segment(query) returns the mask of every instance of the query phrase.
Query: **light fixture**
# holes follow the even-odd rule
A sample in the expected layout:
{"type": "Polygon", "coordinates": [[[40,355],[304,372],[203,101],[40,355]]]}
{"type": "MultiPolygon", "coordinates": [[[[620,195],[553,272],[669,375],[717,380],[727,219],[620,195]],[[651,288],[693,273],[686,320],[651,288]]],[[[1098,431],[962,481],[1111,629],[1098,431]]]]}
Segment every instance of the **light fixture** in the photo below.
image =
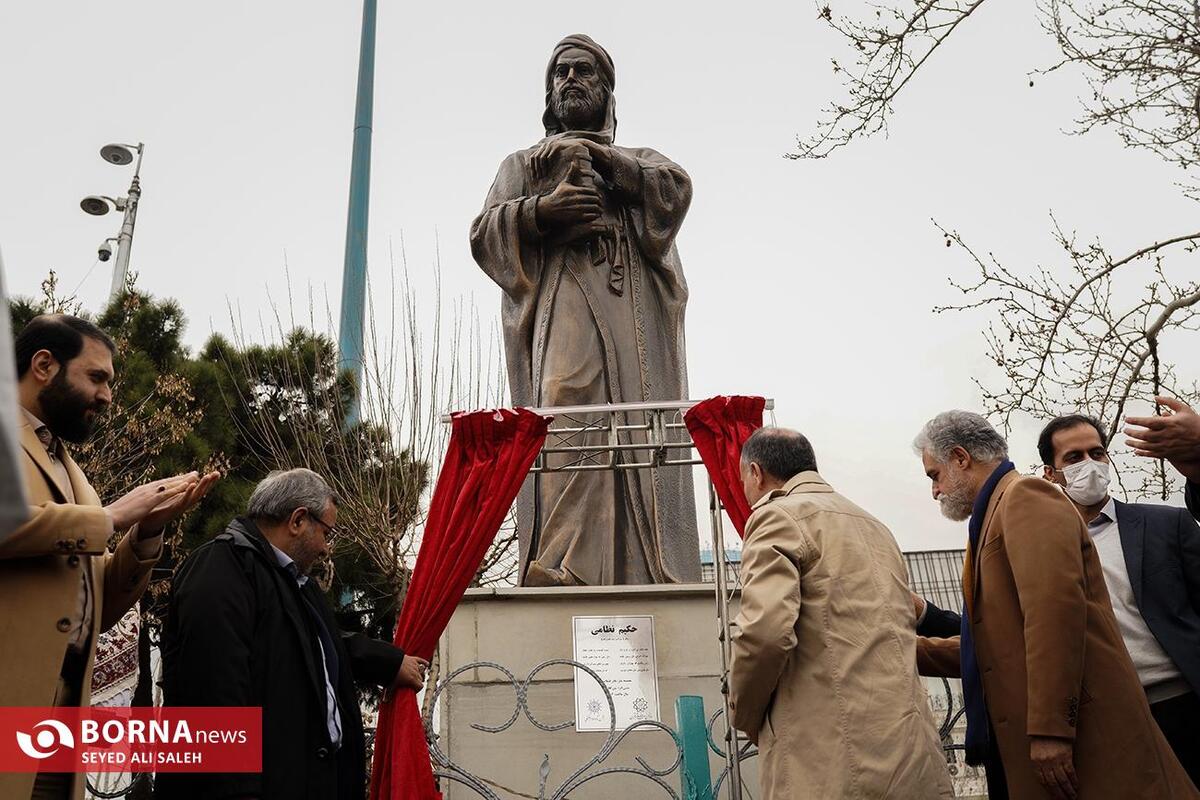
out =
{"type": "Polygon", "coordinates": [[[109,198],[94,195],[85,197],[80,203],[81,209],[90,215],[97,216],[104,216],[110,211],[110,203],[115,206],[117,204],[109,198]]]}
{"type": "Polygon", "coordinates": [[[101,148],[100,153],[103,159],[115,165],[127,165],[133,162],[134,156],[128,146],[120,144],[108,144],[101,148]]]}

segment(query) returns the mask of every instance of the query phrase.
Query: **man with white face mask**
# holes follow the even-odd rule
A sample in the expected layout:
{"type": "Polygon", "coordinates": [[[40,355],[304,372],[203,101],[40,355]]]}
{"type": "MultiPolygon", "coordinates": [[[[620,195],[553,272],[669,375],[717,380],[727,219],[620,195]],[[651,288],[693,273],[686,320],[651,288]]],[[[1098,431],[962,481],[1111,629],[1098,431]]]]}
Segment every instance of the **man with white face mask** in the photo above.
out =
{"type": "Polygon", "coordinates": [[[1185,509],[1160,505],[1119,503],[1109,495],[1110,467],[1103,429],[1094,418],[1076,414],[1053,419],[1043,430],[1037,443],[1046,479],[1062,486],[1084,520],[1098,554],[1118,626],[1148,698],[1153,716],[1194,783],[1200,786],[1200,738],[1195,733],[1200,717],[1200,528],[1185,509]]]}

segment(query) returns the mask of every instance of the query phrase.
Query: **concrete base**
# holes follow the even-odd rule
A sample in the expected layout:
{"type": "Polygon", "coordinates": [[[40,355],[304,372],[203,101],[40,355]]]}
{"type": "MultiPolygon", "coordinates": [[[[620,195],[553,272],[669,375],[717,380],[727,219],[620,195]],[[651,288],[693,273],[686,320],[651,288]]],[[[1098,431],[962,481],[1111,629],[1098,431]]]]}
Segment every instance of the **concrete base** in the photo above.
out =
{"type": "MultiPolygon", "coordinates": [[[[440,643],[440,667],[443,678],[464,665],[478,661],[496,661],[522,681],[533,667],[547,660],[573,658],[572,616],[654,615],[662,722],[675,729],[675,699],[682,694],[703,696],[707,715],[721,708],[719,643],[714,589],[711,584],[646,586],[488,589],[468,591],[440,643]]],[[[544,732],[522,716],[509,730],[496,734],[479,731],[471,725],[502,726],[518,705],[510,682],[495,669],[474,668],[458,677],[442,694],[437,712],[441,747],[457,765],[486,780],[500,797],[538,797],[541,765],[549,757],[546,797],[593,758],[606,742],[608,733],[576,733],[573,726],[557,732],[544,732]]],[[[540,722],[551,725],[574,720],[573,670],[558,665],[539,674],[529,689],[529,709],[540,722]]],[[[634,731],[600,767],[636,766],[639,755],[652,767],[663,770],[674,760],[676,751],[670,736],[660,731],[634,731]]],[[[644,778],[630,775],[600,777],[571,793],[571,799],[668,797],[667,793],[644,778]]],[[[466,800],[479,797],[474,791],[454,782],[442,781],[446,800],[466,800]]],[[[758,783],[756,759],[745,764],[744,779],[756,796],[758,783]]],[[[663,779],[681,796],[682,769],[663,779]]],[[[710,751],[710,765],[714,782],[725,762],[710,751]]],[[[714,734],[722,736],[725,728],[718,723],[714,734]]]]}

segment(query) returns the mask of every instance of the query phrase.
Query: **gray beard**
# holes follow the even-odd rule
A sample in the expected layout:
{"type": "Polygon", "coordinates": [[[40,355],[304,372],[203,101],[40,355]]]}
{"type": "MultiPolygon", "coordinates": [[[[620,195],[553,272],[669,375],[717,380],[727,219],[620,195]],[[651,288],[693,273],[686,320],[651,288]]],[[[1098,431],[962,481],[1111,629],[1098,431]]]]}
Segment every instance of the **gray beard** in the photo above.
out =
{"type": "Polygon", "coordinates": [[[596,99],[588,96],[580,96],[572,94],[568,96],[555,96],[552,101],[552,107],[554,114],[564,129],[571,130],[598,130],[603,123],[598,119],[600,104],[596,99]]]}
{"type": "Polygon", "coordinates": [[[971,516],[974,506],[974,498],[970,496],[968,486],[956,486],[953,490],[946,492],[938,499],[943,515],[954,521],[965,521],[971,516]]]}

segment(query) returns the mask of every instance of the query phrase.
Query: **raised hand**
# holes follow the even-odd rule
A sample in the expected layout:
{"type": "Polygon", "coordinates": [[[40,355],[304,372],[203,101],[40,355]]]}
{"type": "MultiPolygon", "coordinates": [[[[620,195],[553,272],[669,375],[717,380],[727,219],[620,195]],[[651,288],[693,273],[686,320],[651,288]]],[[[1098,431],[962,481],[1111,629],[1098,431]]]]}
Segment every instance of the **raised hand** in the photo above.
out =
{"type": "Polygon", "coordinates": [[[1174,398],[1159,396],[1154,399],[1167,410],[1162,415],[1146,417],[1126,417],[1126,444],[1133,448],[1135,455],[1152,458],[1162,458],[1168,460],[1187,480],[1200,481],[1200,416],[1188,405],[1174,398]]]}
{"type": "Polygon", "coordinates": [[[106,507],[116,531],[124,530],[143,521],[158,506],[172,502],[192,489],[200,480],[198,473],[193,472],[159,480],[139,486],[106,507]]]}
{"type": "Polygon", "coordinates": [[[196,506],[204,498],[215,483],[221,476],[219,472],[213,471],[199,478],[188,490],[161,503],[150,511],[141,521],[140,532],[144,535],[154,535],[159,532],[166,526],[196,506]]]}

